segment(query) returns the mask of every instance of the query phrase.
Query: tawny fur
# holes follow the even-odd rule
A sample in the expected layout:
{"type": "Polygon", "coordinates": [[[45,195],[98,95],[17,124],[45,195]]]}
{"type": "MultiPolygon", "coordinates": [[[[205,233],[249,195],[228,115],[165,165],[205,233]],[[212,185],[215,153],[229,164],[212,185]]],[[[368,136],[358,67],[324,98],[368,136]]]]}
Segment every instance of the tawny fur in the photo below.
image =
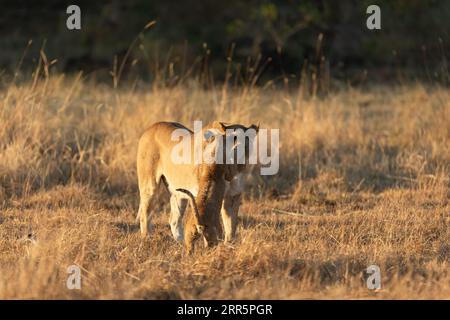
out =
{"type": "MultiPolygon", "coordinates": [[[[170,224],[174,238],[180,241],[184,239],[185,247],[188,253],[192,251],[194,241],[199,235],[203,237],[206,247],[216,244],[221,233],[220,218],[221,214],[224,227],[225,241],[231,241],[235,235],[241,195],[243,191],[243,178],[241,174],[245,169],[246,165],[228,164],[196,164],[192,161],[188,164],[177,164],[172,162],[171,155],[172,149],[179,142],[171,140],[172,132],[177,129],[184,129],[191,134],[191,151],[194,151],[194,137],[193,132],[179,123],[169,122],[159,122],[148,128],[140,138],[137,157],[137,168],[140,196],[140,203],[138,215],[142,237],[147,236],[150,224],[148,215],[152,198],[156,188],[161,180],[165,183],[171,195],[171,211],[170,224]],[[183,215],[190,197],[197,207],[197,214],[188,214],[183,225],[183,215]]],[[[205,130],[212,128],[220,129],[225,135],[225,129],[230,128],[234,129],[239,128],[245,130],[249,128],[239,125],[226,125],[219,122],[215,122],[209,126],[205,127],[200,134],[205,130]]]]}

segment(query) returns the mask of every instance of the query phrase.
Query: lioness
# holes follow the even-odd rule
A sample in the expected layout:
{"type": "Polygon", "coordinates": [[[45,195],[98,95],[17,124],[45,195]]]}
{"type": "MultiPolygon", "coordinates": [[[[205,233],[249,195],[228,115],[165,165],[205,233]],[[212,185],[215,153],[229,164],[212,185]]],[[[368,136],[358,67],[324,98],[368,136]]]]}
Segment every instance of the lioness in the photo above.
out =
{"type": "Polygon", "coordinates": [[[177,142],[172,140],[172,133],[178,129],[182,129],[191,141],[191,153],[196,152],[194,140],[197,134],[201,134],[204,141],[200,146],[204,151],[211,144],[218,143],[219,139],[224,139],[229,129],[239,129],[247,133],[249,129],[256,133],[247,135],[248,141],[245,146],[245,155],[247,159],[259,127],[254,125],[247,127],[235,124],[231,125],[215,121],[210,125],[195,133],[179,123],[169,122],[159,122],[154,124],[144,132],[139,141],[137,157],[137,168],[140,196],[140,203],[137,217],[140,221],[141,236],[146,237],[149,231],[150,223],[148,214],[150,203],[156,188],[160,181],[164,183],[171,195],[170,200],[171,210],[169,223],[174,238],[181,242],[184,238],[186,250],[190,253],[193,247],[193,240],[200,234],[203,238],[206,246],[211,246],[217,243],[220,226],[219,211],[221,213],[225,234],[225,241],[231,241],[235,236],[238,212],[242,193],[244,188],[243,173],[247,167],[248,161],[243,164],[239,164],[235,161],[231,163],[201,163],[197,164],[193,161],[186,163],[174,163],[172,156],[172,151],[177,142]],[[191,201],[193,213],[187,217],[185,226],[183,226],[183,215],[189,200],[191,201]]]}

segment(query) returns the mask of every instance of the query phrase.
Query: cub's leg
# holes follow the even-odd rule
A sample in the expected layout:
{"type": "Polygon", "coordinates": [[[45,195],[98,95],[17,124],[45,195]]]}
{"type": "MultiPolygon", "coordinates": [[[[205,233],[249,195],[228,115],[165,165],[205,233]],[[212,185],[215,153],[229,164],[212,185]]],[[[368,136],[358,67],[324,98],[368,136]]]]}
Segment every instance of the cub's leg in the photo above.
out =
{"type": "Polygon", "coordinates": [[[233,195],[226,194],[222,206],[221,211],[221,215],[224,229],[225,237],[225,242],[231,242],[235,237],[237,225],[238,217],[238,213],[241,202],[241,194],[233,195]]]}
{"type": "Polygon", "coordinates": [[[171,229],[172,234],[175,240],[179,241],[183,241],[184,236],[183,235],[184,231],[183,222],[183,216],[187,206],[188,200],[186,199],[180,198],[173,194],[170,199],[171,210],[170,215],[170,221],[169,221],[171,229]]]}
{"type": "Polygon", "coordinates": [[[189,255],[193,252],[194,244],[195,239],[198,237],[198,231],[196,227],[196,225],[192,212],[188,212],[188,214],[185,221],[184,234],[184,246],[187,254],[189,255]]]}

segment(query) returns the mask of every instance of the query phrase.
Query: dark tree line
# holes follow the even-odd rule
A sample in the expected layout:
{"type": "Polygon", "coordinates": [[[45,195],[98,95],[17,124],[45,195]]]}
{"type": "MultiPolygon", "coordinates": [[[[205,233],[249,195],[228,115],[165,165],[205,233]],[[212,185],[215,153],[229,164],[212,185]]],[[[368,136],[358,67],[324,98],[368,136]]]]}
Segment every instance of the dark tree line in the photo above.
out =
{"type": "MultiPolygon", "coordinates": [[[[328,66],[338,76],[342,70],[369,68],[383,70],[392,68],[423,69],[430,73],[448,72],[446,62],[450,46],[450,2],[442,0],[305,0],[240,1],[175,0],[45,1],[3,0],[0,16],[0,69],[13,69],[21,55],[29,39],[34,40],[28,56],[38,57],[37,53],[44,43],[44,50],[49,57],[59,59],[55,67],[65,71],[111,69],[116,55],[119,62],[124,57],[133,40],[138,36],[130,53],[130,65],[135,62],[135,68],[147,72],[146,68],[172,68],[173,72],[184,72],[193,65],[208,64],[214,75],[223,76],[231,62],[250,69],[254,63],[260,67],[267,63],[264,71],[272,75],[285,74],[298,74],[306,63],[319,64],[324,58],[328,66]],[[82,31],[69,31],[65,26],[67,15],[65,11],[69,4],[79,4],[82,14],[82,31]],[[373,31],[366,29],[366,7],[375,3],[381,7],[382,30],[373,31]],[[146,24],[153,20],[157,21],[154,26],[138,35],[146,24]]],[[[33,62],[31,58],[24,62],[32,67],[33,62]]]]}

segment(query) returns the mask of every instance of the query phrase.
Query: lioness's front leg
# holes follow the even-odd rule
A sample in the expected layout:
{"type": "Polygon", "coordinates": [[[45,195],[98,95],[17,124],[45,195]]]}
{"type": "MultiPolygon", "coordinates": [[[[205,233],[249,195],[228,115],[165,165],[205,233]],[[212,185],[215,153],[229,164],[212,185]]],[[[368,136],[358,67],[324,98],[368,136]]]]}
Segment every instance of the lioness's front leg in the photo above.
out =
{"type": "Polygon", "coordinates": [[[231,242],[235,237],[238,219],[238,213],[241,202],[241,193],[236,195],[225,195],[224,200],[222,205],[221,214],[224,228],[225,236],[225,242],[231,242]]]}

